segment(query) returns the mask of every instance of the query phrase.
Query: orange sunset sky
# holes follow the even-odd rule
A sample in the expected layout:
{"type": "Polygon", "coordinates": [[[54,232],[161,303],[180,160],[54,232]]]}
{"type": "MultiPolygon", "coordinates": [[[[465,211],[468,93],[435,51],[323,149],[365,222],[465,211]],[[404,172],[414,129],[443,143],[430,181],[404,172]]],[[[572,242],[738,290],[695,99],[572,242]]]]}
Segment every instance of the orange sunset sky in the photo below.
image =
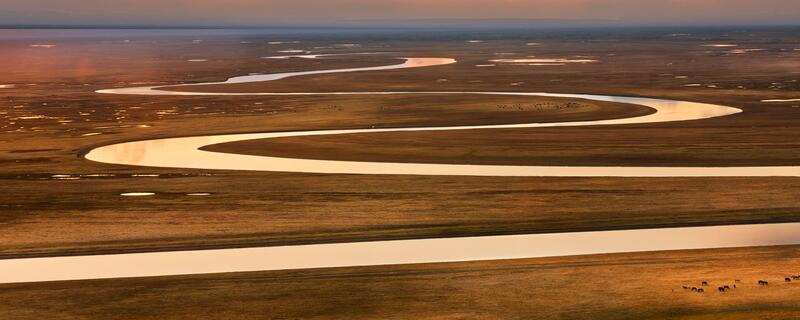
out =
{"type": "Polygon", "coordinates": [[[286,1],[256,0],[102,0],[0,0],[0,24],[135,24],[184,25],[282,25],[357,23],[367,21],[387,21],[411,19],[547,19],[606,20],[621,23],[643,24],[650,23],[701,24],[749,23],[756,24],[793,24],[800,21],[800,2],[796,0],[533,0],[301,0],[286,1]]]}

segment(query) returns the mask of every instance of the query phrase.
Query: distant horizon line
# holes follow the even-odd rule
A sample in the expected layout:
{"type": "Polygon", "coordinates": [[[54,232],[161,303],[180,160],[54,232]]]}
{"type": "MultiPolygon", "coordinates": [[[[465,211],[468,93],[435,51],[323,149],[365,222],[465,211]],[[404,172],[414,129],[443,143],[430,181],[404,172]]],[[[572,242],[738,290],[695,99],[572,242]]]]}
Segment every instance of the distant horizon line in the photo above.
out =
{"type": "Polygon", "coordinates": [[[576,20],[559,20],[574,22],[570,24],[560,24],[556,22],[507,23],[514,20],[497,20],[496,22],[471,24],[457,23],[423,19],[432,23],[427,25],[406,25],[398,22],[383,24],[376,23],[354,24],[317,24],[299,25],[289,24],[263,25],[235,25],[215,24],[201,25],[161,24],[157,25],[149,24],[0,24],[0,29],[111,29],[128,30],[132,29],[153,30],[162,29],[166,30],[187,29],[218,29],[223,30],[248,29],[252,30],[261,29],[317,29],[324,28],[347,29],[368,29],[373,28],[396,29],[492,29],[545,28],[549,29],[568,28],[623,28],[628,27],[651,28],[687,28],[710,27],[718,28],[735,27],[800,27],[800,23],[699,23],[695,24],[679,23],[655,23],[651,24],[637,23],[628,23],[610,20],[594,20],[590,21],[576,20]]]}

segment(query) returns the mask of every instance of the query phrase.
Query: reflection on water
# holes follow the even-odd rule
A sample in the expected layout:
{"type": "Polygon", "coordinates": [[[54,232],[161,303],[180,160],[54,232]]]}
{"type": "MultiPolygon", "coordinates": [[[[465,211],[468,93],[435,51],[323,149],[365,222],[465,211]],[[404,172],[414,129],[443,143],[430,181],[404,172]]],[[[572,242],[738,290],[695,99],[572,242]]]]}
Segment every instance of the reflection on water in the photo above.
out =
{"type": "MultiPolygon", "coordinates": [[[[374,174],[449,175],[494,176],[564,176],[583,177],[604,176],[627,177],[693,177],[716,176],[800,176],[800,167],[623,167],[470,165],[370,162],[298,159],[231,154],[201,151],[201,147],[213,144],[246,140],[284,137],[382,132],[459,130],[607,125],[619,125],[696,120],[729,115],[741,112],[738,108],[702,103],[659,99],[600,95],[510,92],[340,92],[322,93],[302,92],[280,93],[232,93],[180,92],[161,90],[157,87],[135,87],[102,90],[98,93],[158,95],[377,95],[400,94],[472,94],[561,97],[637,104],[650,107],[656,110],[654,114],[624,119],[547,123],[537,123],[502,125],[368,129],[307,131],[224,135],[160,139],[122,143],[96,148],[86,155],[87,159],[100,162],[144,166],[207,169],[273,171],[315,173],[374,174]]],[[[296,76],[329,73],[384,70],[433,66],[455,63],[451,58],[407,58],[404,63],[384,66],[327,70],[321,70],[235,77],[219,83],[201,83],[182,86],[270,81],[296,76]]]]}
{"type": "MultiPolygon", "coordinates": [[[[272,56],[268,56],[260,57],[263,59],[285,59],[294,58],[311,59],[315,59],[327,57],[340,56],[368,55],[382,54],[379,52],[361,52],[357,53],[344,53],[322,54],[311,54],[289,55],[272,56]]],[[[301,50],[300,52],[305,52],[301,50]]],[[[278,52],[283,52],[282,50],[278,52]]]]}
{"type": "Polygon", "coordinates": [[[761,102],[800,102],[800,99],[764,99],[766,100],[761,100],[761,102]]]}
{"type": "MultiPolygon", "coordinates": [[[[626,252],[796,244],[800,242],[799,223],[633,230],[389,241],[192,251],[4,260],[0,261],[0,283],[188,274],[353,266],[506,259],[626,252]]],[[[160,139],[122,143],[96,148],[86,155],[87,159],[101,162],[144,166],[210,169],[255,170],[324,173],[452,175],[527,176],[632,176],[647,177],[682,176],[800,176],[799,167],[578,167],[466,165],[340,161],[297,159],[241,155],[201,151],[200,147],[212,144],[245,140],[283,137],[407,131],[427,131],[635,124],[695,120],[741,113],[737,108],[701,103],[644,98],[573,94],[494,92],[338,92],[334,93],[230,93],[221,95],[408,94],[473,94],[563,97],[638,104],[654,108],[657,112],[649,115],[624,119],[549,123],[472,126],[304,131],[222,135],[160,139]]],[[[453,63],[451,59],[408,59],[404,64],[380,67],[247,76],[232,78],[229,82],[265,81],[305,74],[393,69],[407,67],[453,63]]],[[[210,95],[215,93],[178,93],[142,87],[99,91],[104,93],[210,95]]]]}
{"type": "Polygon", "coordinates": [[[127,193],[123,193],[119,194],[122,196],[131,197],[148,196],[152,196],[156,194],[152,192],[128,192],[127,193]]]}
{"type": "Polygon", "coordinates": [[[198,149],[204,146],[221,143],[247,140],[286,137],[386,132],[526,128],[634,124],[695,120],[723,116],[738,113],[740,109],[724,106],[692,102],[645,98],[573,94],[496,92],[341,92],[333,94],[471,94],[563,97],[637,104],[656,109],[656,113],[632,118],[590,121],[464,126],[302,131],[220,135],[159,139],[121,143],[97,148],[89,152],[85,158],[99,162],[144,166],[207,169],[271,171],[315,173],[443,175],[498,176],[562,176],[583,177],[604,176],[627,177],[696,177],[719,176],[800,176],[800,167],[603,167],[581,166],[517,166],[372,162],[300,159],[209,152],[198,149]]]}
{"type": "MultiPolygon", "coordinates": [[[[403,63],[382,66],[339,69],[321,70],[267,74],[241,76],[230,78],[223,82],[217,82],[201,83],[180,85],[181,87],[205,85],[232,84],[241,83],[271,81],[297,76],[334,73],[387,70],[422,67],[451,64],[457,62],[453,59],[447,58],[405,58],[403,63]]],[[[97,90],[98,93],[113,94],[161,95],[305,95],[302,93],[215,93],[193,92],[182,92],[162,90],[158,90],[159,86],[147,86],[145,87],[138,87],[111,89],[97,90]]]]}
{"type": "Polygon", "coordinates": [[[506,63],[588,63],[597,62],[597,60],[591,59],[578,59],[556,58],[552,59],[538,58],[527,58],[525,59],[498,59],[490,60],[491,62],[506,63]]]}
{"type": "Polygon", "coordinates": [[[627,252],[781,245],[800,243],[800,223],[773,224],[633,230],[476,237],[387,241],[208,250],[64,257],[0,260],[0,283],[152,276],[251,271],[399,264],[512,259],[627,252]]]}

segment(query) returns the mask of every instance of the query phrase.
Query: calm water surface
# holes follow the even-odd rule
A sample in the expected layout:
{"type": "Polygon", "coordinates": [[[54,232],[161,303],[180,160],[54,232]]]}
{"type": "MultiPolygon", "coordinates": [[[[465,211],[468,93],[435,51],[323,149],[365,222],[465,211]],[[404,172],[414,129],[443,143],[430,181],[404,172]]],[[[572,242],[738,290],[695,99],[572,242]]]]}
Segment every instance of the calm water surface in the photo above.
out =
{"type": "Polygon", "coordinates": [[[252,271],[425,263],[527,258],[629,252],[780,245],[800,244],[800,223],[653,229],[496,236],[345,243],[228,249],[63,257],[0,260],[0,283],[155,276],[252,271]]]}
{"type": "MultiPolygon", "coordinates": [[[[358,134],[382,132],[463,130],[488,129],[556,127],[635,124],[697,120],[731,115],[741,112],[739,108],[705,103],[648,98],[601,95],[530,92],[337,92],[324,93],[304,92],[280,93],[232,93],[180,92],[161,90],[157,87],[134,87],[102,90],[97,92],[109,94],[180,95],[333,95],[454,94],[535,96],[558,97],[637,104],[655,109],[656,113],[644,116],[621,119],[590,121],[437,127],[395,128],[254,133],[172,138],[129,142],[100,147],[86,154],[86,159],[107,163],[143,166],[206,169],[269,171],[313,173],[438,175],[595,177],[602,176],[625,177],[698,177],[779,176],[800,176],[800,167],[787,166],[711,167],[657,167],[532,166],[440,164],[321,160],[244,155],[203,151],[198,148],[213,144],[248,140],[300,136],[358,134]]],[[[192,84],[188,86],[280,80],[289,77],[325,73],[356,72],[437,66],[455,63],[451,58],[406,58],[404,63],[373,67],[308,71],[234,77],[224,82],[192,84]]]]}
{"type": "MultiPolygon", "coordinates": [[[[584,232],[363,242],[210,250],[0,260],[0,283],[152,276],[248,271],[466,261],[544,257],[627,252],[800,244],[800,223],[771,224],[584,232]]],[[[241,155],[201,151],[201,147],[213,144],[246,140],[298,136],[357,134],[377,132],[461,130],[633,124],[698,120],[740,113],[740,109],[712,104],[645,98],[576,94],[498,92],[347,92],[325,93],[195,93],[163,91],[153,87],[106,89],[100,93],[164,95],[309,95],[332,94],[364,95],[373,94],[471,94],[563,97],[640,104],[657,110],[654,114],[624,119],[570,122],[472,126],[272,132],[159,139],[121,143],[97,148],[86,154],[87,159],[107,163],[162,167],[326,173],[517,176],[637,176],[642,177],[761,176],[800,176],[798,167],[606,167],[506,166],[368,162],[297,159],[241,155]]],[[[223,84],[275,80],[298,75],[392,69],[429,66],[454,63],[452,59],[430,58],[409,58],[404,63],[379,67],[299,72],[231,78],[223,84]]]]}

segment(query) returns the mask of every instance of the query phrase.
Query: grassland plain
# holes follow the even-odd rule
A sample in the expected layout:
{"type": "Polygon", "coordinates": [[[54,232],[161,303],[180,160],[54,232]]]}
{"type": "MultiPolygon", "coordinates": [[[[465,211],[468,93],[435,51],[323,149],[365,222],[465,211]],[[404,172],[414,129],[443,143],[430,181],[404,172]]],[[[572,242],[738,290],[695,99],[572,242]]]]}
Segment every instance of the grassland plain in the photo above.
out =
{"type": "Polygon", "coordinates": [[[796,297],[800,289],[800,283],[785,283],[783,278],[799,273],[800,247],[791,246],[755,248],[620,254],[593,256],[456,263],[240,273],[0,285],[0,314],[9,319],[44,318],[75,319],[99,318],[106,319],[490,319],[795,319],[800,307],[796,297]],[[705,293],[695,293],[682,286],[704,288],[705,293]],[[716,289],[725,285],[737,287],[723,293],[716,289]],[[758,286],[759,279],[769,281],[769,286],[758,286]]]}
{"type": "Polygon", "coordinates": [[[792,165],[797,158],[795,108],[791,103],[761,103],[762,99],[793,97],[797,87],[795,39],[788,33],[749,35],[676,37],[664,36],[655,40],[616,39],[612,36],[546,41],[531,47],[528,40],[497,40],[481,43],[454,41],[364,41],[359,48],[334,49],[338,52],[393,52],[389,55],[340,56],[321,59],[262,59],[281,50],[333,45],[318,41],[273,45],[254,40],[212,39],[197,43],[189,39],[64,41],[51,48],[30,47],[26,41],[6,42],[3,63],[13,87],[3,89],[2,179],[3,233],[2,256],[153,250],[359,240],[764,222],[799,221],[797,179],[743,178],[678,179],[618,179],[371,176],[199,171],[102,165],[75,156],[90,147],[116,141],[181,135],[309,129],[559,121],[632,116],[648,112],[637,106],[558,99],[474,96],[155,97],[100,95],[92,91],[110,87],[218,80],[243,74],[390,64],[396,56],[443,56],[457,58],[460,63],[440,67],[291,78],[275,82],[217,87],[227,91],[468,90],[580,92],[651,96],[718,103],[744,108],[746,112],[735,116],[691,122],[609,127],[380,134],[282,139],[215,146],[233,152],[324,158],[465,163],[624,165],[792,165]],[[494,59],[528,57],[590,57],[598,62],[557,66],[505,65],[474,67],[494,59]],[[735,41],[740,47],[764,49],[741,54],[703,45],[735,41]],[[120,192],[156,192],[152,198],[121,198],[120,192]],[[186,197],[186,193],[211,192],[207,197],[186,197]],[[702,83],[703,87],[686,87],[686,83],[702,83]]]}
{"type": "MultiPolygon", "coordinates": [[[[269,44],[267,39],[205,39],[198,43],[189,38],[47,40],[55,47],[31,47],[32,40],[2,41],[0,66],[4,71],[0,99],[0,258],[369,240],[725,224],[800,221],[800,178],[529,178],[324,175],[193,170],[104,165],[75,156],[90,147],[125,140],[186,135],[287,130],[531,122],[632,116],[649,112],[638,106],[547,98],[479,97],[468,96],[160,97],[98,95],[93,90],[127,86],[216,81],[243,74],[382,65],[402,56],[456,57],[458,64],[430,68],[304,77],[269,83],[199,88],[222,91],[328,91],[445,90],[537,91],[645,96],[725,104],[745,109],[741,115],[700,121],[612,127],[419,133],[293,138],[214,146],[230,152],[321,158],[454,163],[632,165],[797,165],[797,121],[800,111],[792,102],[767,103],[760,100],[797,98],[800,61],[797,33],[774,31],[698,32],[688,36],[596,34],[562,38],[535,36],[470,43],[460,40],[361,40],[359,48],[335,46],[345,41],[305,39],[300,43],[269,44]],[[321,59],[261,59],[283,50],[333,46],[335,52],[392,52],[387,55],[344,56],[321,59]],[[528,57],[597,59],[597,63],[533,66],[488,61],[528,57]],[[124,192],[155,192],[152,197],[120,197],[124,192]],[[720,43],[736,43],[738,47],[708,47],[720,43]]],[[[651,253],[482,262],[2,285],[0,310],[10,318],[152,318],[156,317],[281,318],[625,318],[633,319],[792,318],[797,312],[794,284],[783,284],[783,276],[797,273],[797,247],[780,247],[651,253]],[[680,286],[706,280],[715,284],[742,279],[742,290],[702,295],[685,292],[680,286]],[[754,285],[761,278],[771,280],[768,289],[754,285]]]]}

